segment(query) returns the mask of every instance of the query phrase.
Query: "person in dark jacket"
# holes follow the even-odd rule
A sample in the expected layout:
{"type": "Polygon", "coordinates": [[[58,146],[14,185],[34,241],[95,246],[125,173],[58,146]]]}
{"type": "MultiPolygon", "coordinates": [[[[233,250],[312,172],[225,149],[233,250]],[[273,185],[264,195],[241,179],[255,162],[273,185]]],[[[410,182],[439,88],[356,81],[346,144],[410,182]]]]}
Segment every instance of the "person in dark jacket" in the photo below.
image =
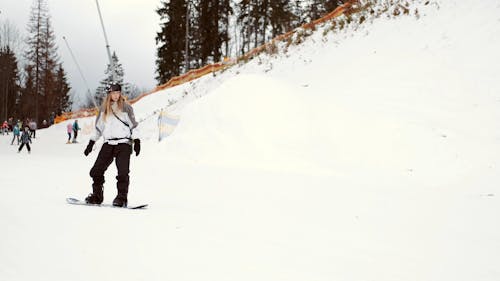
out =
{"type": "Polygon", "coordinates": [[[113,206],[123,207],[127,206],[127,197],[129,185],[129,172],[130,156],[132,152],[132,143],[134,144],[133,149],[138,157],[140,150],[140,141],[137,135],[137,125],[132,106],[127,103],[125,98],[121,93],[121,86],[118,84],[112,84],[108,89],[108,93],[106,98],[98,113],[94,133],[89,142],[84,152],[86,157],[91,151],[96,141],[102,136],[104,139],[104,143],[92,168],[89,173],[93,180],[92,188],[93,192],[84,200],[91,204],[101,204],[103,201],[103,185],[105,181],[104,174],[114,159],[118,170],[117,181],[117,189],[118,193],[113,202],[113,206]]]}
{"type": "Polygon", "coordinates": [[[30,143],[32,143],[30,135],[29,128],[27,127],[25,127],[25,129],[22,134],[21,137],[21,144],[18,150],[18,153],[20,153],[23,147],[26,145],[29,154],[31,152],[30,143]]]}
{"type": "Polygon", "coordinates": [[[77,143],[77,141],[78,131],[82,129],[79,126],[78,121],[76,118],[72,126],[73,132],[73,143],[77,143]]]}

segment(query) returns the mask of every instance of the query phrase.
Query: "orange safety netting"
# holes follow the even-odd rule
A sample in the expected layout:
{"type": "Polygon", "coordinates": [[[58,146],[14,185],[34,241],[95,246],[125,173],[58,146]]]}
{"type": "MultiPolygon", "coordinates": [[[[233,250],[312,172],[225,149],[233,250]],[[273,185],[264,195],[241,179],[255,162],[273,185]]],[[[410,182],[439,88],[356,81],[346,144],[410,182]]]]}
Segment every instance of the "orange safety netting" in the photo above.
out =
{"type": "Polygon", "coordinates": [[[89,109],[82,109],[77,111],[71,112],[65,112],[55,117],[54,122],[56,124],[64,121],[70,119],[88,117],[97,115],[99,109],[95,108],[91,108],[89,109]]]}

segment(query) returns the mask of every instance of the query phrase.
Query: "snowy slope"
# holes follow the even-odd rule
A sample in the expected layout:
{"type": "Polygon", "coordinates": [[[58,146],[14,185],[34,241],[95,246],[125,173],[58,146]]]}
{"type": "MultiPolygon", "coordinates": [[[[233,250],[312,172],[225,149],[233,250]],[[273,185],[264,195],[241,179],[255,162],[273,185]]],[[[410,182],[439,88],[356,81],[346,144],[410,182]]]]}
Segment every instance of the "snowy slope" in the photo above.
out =
{"type": "MultiPolygon", "coordinates": [[[[97,155],[97,149],[88,158],[82,155],[92,127],[93,118],[80,119],[82,134],[79,145],[66,145],[65,122],[38,132],[31,154],[17,153],[8,136],[0,136],[0,151],[3,174],[0,201],[0,280],[338,280],[489,280],[500,280],[500,206],[498,188],[500,181],[500,133],[497,126],[500,115],[500,53],[500,1],[449,0],[419,8],[421,18],[380,19],[357,30],[324,36],[320,29],[304,43],[277,57],[262,56],[244,65],[145,98],[134,106],[143,136],[143,150],[139,157],[132,156],[129,203],[150,203],[150,209],[140,211],[72,206],[63,202],[66,196],[84,197],[91,189],[88,173],[97,155]],[[155,111],[168,106],[172,101],[179,101],[167,109],[181,118],[173,134],[159,144],[155,111]]],[[[116,194],[113,164],[106,175],[105,200],[110,202],[116,194]]]]}

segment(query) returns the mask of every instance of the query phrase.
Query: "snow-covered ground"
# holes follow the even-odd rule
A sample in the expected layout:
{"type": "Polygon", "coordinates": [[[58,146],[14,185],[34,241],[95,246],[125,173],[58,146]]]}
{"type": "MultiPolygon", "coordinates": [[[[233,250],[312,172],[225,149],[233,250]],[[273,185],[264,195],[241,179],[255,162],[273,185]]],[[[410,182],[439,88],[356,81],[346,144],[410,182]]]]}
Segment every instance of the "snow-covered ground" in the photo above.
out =
{"type": "MultiPolygon", "coordinates": [[[[143,136],[142,155],[132,157],[129,203],[149,203],[148,210],[128,210],[67,205],[64,199],[69,196],[84,198],[91,190],[89,172],[100,146],[88,157],[82,156],[92,127],[93,118],[80,119],[81,133],[80,144],[66,144],[65,122],[37,132],[30,156],[25,150],[19,155],[10,143],[11,136],[0,136],[0,147],[2,178],[0,190],[0,280],[176,280],[205,281],[308,280],[443,281],[500,280],[500,115],[500,1],[448,0],[418,8],[421,18],[380,19],[356,31],[325,36],[320,29],[303,44],[278,57],[262,56],[245,65],[149,96],[134,105],[143,136]],[[180,122],[172,135],[158,144],[157,115],[152,114],[175,100],[179,101],[168,108],[169,113],[180,116],[180,122]]],[[[105,202],[114,199],[116,169],[113,163],[106,175],[105,202]]]]}

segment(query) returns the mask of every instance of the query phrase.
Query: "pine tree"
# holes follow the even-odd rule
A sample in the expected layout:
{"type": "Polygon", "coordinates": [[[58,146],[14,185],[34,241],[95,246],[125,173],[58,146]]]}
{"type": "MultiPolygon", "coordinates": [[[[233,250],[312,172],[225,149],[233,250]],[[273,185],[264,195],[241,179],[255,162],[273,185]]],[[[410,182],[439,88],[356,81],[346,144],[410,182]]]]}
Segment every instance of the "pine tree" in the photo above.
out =
{"type": "MultiPolygon", "coordinates": [[[[264,34],[265,42],[273,38],[290,30],[294,28],[294,23],[296,22],[298,17],[293,12],[293,5],[287,0],[269,0],[269,8],[267,12],[267,19],[269,19],[264,22],[268,22],[271,28],[270,33],[270,37],[266,34],[264,34]]],[[[267,29],[267,25],[263,27],[267,29]]]]}
{"type": "MultiPolygon", "coordinates": [[[[295,0],[291,2],[291,6],[292,12],[295,16],[295,20],[291,22],[294,29],[295,28],[303,24],[307,21],[306,9],[303,5],[301,0],[295,0]]],[[[314,1],[316,0],[312,0],[310,1],[314,1]]]]}
{"type": "Polygon", "coordinates": [[[113,79],[113,73],[111,68],[111,64],[108,63],[106,69],[104,73],[106,77],[102,80],[101,80],[100,84],[96,90],[95,99],[98,104],[102,103],[103,99],[107,94],[107,89],[109,85],[114,82],[119,83],[122,87],[122,93],[128,96],[129,88],[128,84],[124,84],[124,70],[115,52],[113,52],[112,57],[113,62],[114,66],[114,75],[115,79],[113,79]]]}
{"type": "Polygon", "coordinates": [[[42,89],[41,85],[43,80],[42,75],[42,60],[44,56],[43,50],[44,20],[47,16],[47,6],[44,0],[35,0],[31,10],[28,26],[28,32],[30,33],[27,39],[27,50],[25,54],[26,65],[27,83],[29,83],[29,87],[26,87],[23,92],[22,102],[23,114],[30,117],[35,117],[38,121],[39,115],[39,102],[42,89]],[[30,116],[27,114],[34,114],[34,116],[30,116]]]}
{"type": "Polygon", "coordinates": [[[243,40],[240,52],[245,53],[252,47],[256,47],[263,44],[273,38],[294,28],[298,22],[298,18],[294,12],[294,7],[293,3],[286,0],[242,0],[239,5],[239,9],[240,13],[238,17],[238,23],[242,26],[241,33],[242,31],[241,37],[243,40]]]}
{"type": "Polygon", "coordinates": [[[21,34],[17,27],[14,24],[7,20],[5,20],[0,22],[0,48],[5,48],[7,47],[17,55],[20,48],[21,42],[21,34]]]}
{"type": "Polygon", "coordinates": [[[202,4],[207,2],[201,0],[188,0],[186,4],[186,18],[184,28],[184,30],[180,30],[184,37],[184,63],[179,70],[179,74],[184,73],[192,69],[198,68],[202,66],[202,58],[201,49],[203,45],[202,39],[199,35],[199,32],[202,27],[201,25],[200,18],[201,8],[202,4]]]}
{"type": "Polygon", "coordinates": [[[219,0],[206,0],[199,2],[197,24],[198,29],[196,33],[197,40],[201,43],[197,52],[199,55],[200,61],[200,65],[204,65],[221,60],[223,56],[228,56],[229,48],[229,17],[232,13],[232,9],[229,0],[217,1],[219,0]]]}
{"type": "Polygon", "coordinates": [[[27,63],[24,67],[24,74],[23,85],[21,89],[21,94],[18,100],[17,106],[19,109],[19,117],[23,119],[31,117],[35,107],[35,97],[34,93],[36,92],[35,80],[36,70],[34,66],[27,63]]]}
{"type": "MultiPolygon", "coordinates": [[[[225,58],[230,56],[230,42],[231,38],[230,33],[230,19],[234,12],[231,3],[233,2],[230,0],[221,0],[219,6],[219,15],[218,24],[219,36],[221,47],[223,51],[222,54],[225,58]]],[[[216,60],[220,60],[220,58],[216,60]]]]}
{"type": "Polygon", "coordinates": [[[305,21],[308,22],[319,18],[326,12],[324,4],[326,2],[323,0],[312,0],[307,9],[306,10],[306,16],[305,21]]]}
{"type": "Polygon", "coordinates": [[[65,111],[69,111],[71,109],[71,105],[69,93],[71,89],[70,85],[67,81],[66,72],[60,63],[56,73],[55,85],[54,90],[56,99],[54,103],[57,105],[54,112],[58,114],[65,111]]]}
{"type": "Polygon", "coordinates": [[[15,55],[9,46],[0,48],[0,118],[6,120],[10,117],[16,114],[16,101],[19,95],[19,77],[17,59],[15,55]]]}
{"type": "Polygon", "coordinates": [[[58,101],[65,98],[60,96],[60,93],[55,90],[57,81],[57,73],[61,67],[57,53],[57,47],[55,43],[55,37],[51,23],[46,0],[34,0],[28,25],[28,29],[29,33],[27,41],[27,50],[25,53],[25,59],[26,63],[25,70],[25,85],[20,98],[22,113],[27,117],[34,117],[37,122],[47,118],[51,112],[58,111],[60,106],[58,101]]]}
{"type": "Polygon", "coordinates": [[[55,90],[56,78],[58,67],[63,67],[58,63],[57,48],[55,42],[55,36],[50,21],[49,15],[47,15],[44,21],[42,48],[43,57],[41,62],[42,70],[42,82],[40,95],[42,98],[40,102],[41,112],[42,119],[46,119],[49,115],[49,113],[59,111],[59,106],[58,101],[61,98],[55,90]]]}
{"type": "Polygon", "coordinates": [[[336,9],[336,8],[341,5],[346,1],[340,0],[312,0],[309,4],[307,9],[306,10],[306,21],[310,21],[315,20],[321,17],[322,17],[336,9]]]}
{"type": "Polygon", "coordinates": [[[259,8],[260,2],[259,0],[242,0],[238,6],[239,10],[239,14],[237,18],[237,22],[241,27],[241,40],[240,53],[242,54],[248,52],[251,48],[256,47],[263,41],[258,39],[259,32],[260,10],[259,8]]]}
{"type": "Polygon", "coordinates": [[[162,22],[160,25],[161,30],[157,33],[156,40],[158,47],[157,51],[156,68],[157,75],[156,78],[159,84],[166,83],[169,79],[186,71],[190,67],[185,63],[186,55],[186,41],[186,37],[187,17],[187,2],[184,0],[166,0],[161,3],[161,7],[156,10],[162,22]]]}

